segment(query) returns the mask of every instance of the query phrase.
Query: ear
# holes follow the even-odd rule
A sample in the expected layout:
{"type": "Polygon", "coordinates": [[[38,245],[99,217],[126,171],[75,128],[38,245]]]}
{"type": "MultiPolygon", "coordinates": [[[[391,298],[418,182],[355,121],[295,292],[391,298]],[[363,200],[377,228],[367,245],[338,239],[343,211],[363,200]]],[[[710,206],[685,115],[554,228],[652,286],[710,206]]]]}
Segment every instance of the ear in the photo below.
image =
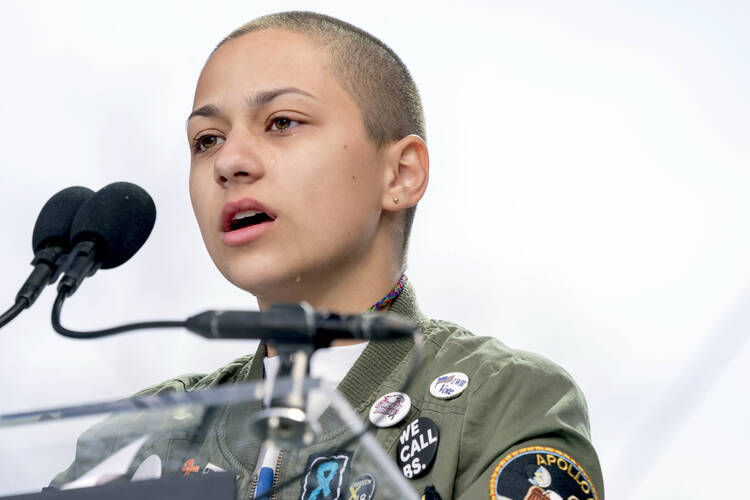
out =
{"type": "Polygon", "coordinates": [[[397,211],[414,206],[418,203],[423,196],[427,187],[429,176],[429,155],[425,141],[417,135],[409,135],[386,147],[386,162],[382,208],[387,211],[397,211]]]}

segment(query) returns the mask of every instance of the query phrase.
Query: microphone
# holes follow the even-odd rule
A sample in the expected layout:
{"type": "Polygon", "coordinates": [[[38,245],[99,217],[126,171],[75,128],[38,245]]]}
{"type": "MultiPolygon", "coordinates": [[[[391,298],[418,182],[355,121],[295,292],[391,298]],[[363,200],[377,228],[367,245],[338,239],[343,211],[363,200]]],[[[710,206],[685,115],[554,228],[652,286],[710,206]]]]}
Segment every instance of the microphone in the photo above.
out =
{"type": "Polygon", "coordinates": [[[260,339],[271,344],[286,344],[311,345],[316,349],[330,346],[334,339],[388,340],[403,337],[413,337],[418,327],[415,323],[395,315],[385,315],[374,313],[368,313],[356,315],[341,315],[329,312],[314,311],[308,304],[274,304],[267,311],[207,311],[188,318],[184,324],[185,328],[206,338],[231,339],[260,339]]]}
{"type": "Polygon", "coordinates": [[[93,191],[85,187],[73,186],[62,190],[50,198],[43,207],[35,224],[32,237],[32,245],[35,255],[31,263],[35,267],[30,276],[17,295],[17,300],[22,299],[26,300],[28,307],[34,303],[45,285],[53,283],[58,277],[61,270],[61,257],[70,250],[70,233],[73,220],[82,205],[94,195],[93,191]]]}
{"type": "Polygon", "coordinates": [[[85,278],[91,276],[99,269],[110,269],[125,263],[140,249],[152,231],[156,216],[156,209],[153,201],[146,191],[134,184],[125,182],[116,182],[106,186],[93,195],[81,206],[72,222],[70,233],[70,242],[73,247],[65,274],[58,284],[58,295],[70,296],[75,292],[85,278]]]}
{"type": "Polygon", "coordinates": [[[33,250],[35,254],[31,264],[35,267],[17,294],[15,304],[0,320],[0,327],[6,324],[24,309],[30,307],[38,298],[45,286],[56,281],[62,268],[63,258],[70,250],[70,231],[73,220],[80,207],[90,198],[94,195],[93,191],[87,188],[79,186],[73,186],[61,190],[50,198],[42,208],[38,216],[33,230],[32,241],[33,250]]]}

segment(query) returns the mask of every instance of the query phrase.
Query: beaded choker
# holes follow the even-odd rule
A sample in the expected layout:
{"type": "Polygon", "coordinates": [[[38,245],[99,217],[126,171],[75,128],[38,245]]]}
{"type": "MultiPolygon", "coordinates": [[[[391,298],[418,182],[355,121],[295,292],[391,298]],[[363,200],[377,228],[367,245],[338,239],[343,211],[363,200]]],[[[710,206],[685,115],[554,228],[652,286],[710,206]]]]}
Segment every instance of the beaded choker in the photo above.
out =
{"type": "Polygon", "coordinates": [[[379,311],[387,307],[394,299],[400,295],[404,288],[407,280],[408,279],[406,275],[402,274],[397,283],[391,291],[384,297],[369,308],[368,311],[379,311]]]}

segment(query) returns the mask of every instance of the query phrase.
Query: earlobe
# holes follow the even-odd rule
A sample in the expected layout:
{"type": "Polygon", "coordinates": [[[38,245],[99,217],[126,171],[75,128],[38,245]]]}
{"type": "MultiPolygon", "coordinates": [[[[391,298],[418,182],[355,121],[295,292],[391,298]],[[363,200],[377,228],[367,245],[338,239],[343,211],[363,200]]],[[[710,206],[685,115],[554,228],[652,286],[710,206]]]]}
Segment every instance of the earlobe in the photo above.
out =
{"type": "Polygon", "coordinates": [[[388,164],[385,189],[383,201],[383,210],[395,211],[415,206],[423,196],[428,184],[429,174],[429,156],[426,144],[418,135],[410,135],[389,146],[388,164]]]}

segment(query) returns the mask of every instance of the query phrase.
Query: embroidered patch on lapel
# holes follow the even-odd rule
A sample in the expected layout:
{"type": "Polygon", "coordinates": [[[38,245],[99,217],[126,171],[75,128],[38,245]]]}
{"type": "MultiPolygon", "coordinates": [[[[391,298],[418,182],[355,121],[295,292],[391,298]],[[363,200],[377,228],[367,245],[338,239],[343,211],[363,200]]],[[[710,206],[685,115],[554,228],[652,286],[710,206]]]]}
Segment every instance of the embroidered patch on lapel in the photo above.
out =
{"type": "Polygon", "coordinates": [[[581,466],[567,454],[553,448],[536,446],[518,449],[504,457],[495,468],[490,479],[490,500],[549,500],[549,498],[562,498],[568,500],[599,500],[598,495],[592,482],[581,466]]]}
{"type": "Polygon", "coordinates": [[[348,483],[348,476],[353,452],[344,451],[333,454],[313,454],[308,457],[306,468],[306,473],[302,482],[300,500],[336,500],[343,499],[344,488],[348,483]]]}

